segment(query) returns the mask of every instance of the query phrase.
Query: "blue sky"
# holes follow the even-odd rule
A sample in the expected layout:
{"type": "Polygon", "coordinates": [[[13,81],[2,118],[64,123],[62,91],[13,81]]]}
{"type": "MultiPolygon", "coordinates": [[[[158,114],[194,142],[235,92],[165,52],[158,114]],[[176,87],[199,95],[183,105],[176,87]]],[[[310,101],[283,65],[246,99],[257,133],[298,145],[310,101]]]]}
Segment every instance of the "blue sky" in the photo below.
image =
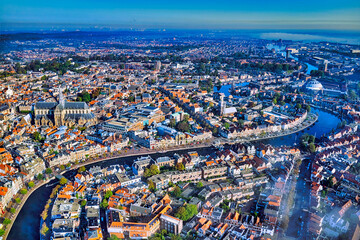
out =
{"type": "Polygon", "coordinates": [[[128,28],[170,28],[249,29],[264,29],[268,28],[279,29],[327,29],[350,30],[360,30],[360,0],[288,0],[211,0],[182,0],[178,1],[164,0],[43,0],[1,0],[0,7],[0,23],[28,23],[61,24],[107,25],[128,28]]]}

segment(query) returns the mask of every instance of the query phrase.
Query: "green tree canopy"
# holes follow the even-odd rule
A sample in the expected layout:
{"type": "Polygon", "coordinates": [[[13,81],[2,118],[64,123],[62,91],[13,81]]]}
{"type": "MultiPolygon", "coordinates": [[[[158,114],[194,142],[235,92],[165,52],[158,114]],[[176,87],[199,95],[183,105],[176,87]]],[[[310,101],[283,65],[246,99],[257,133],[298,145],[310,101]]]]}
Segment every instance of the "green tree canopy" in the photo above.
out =
{"type": "Polygon", "coordinates": [[[23,187],[20,191],[21,194],[26,194],[28,191],[24,188],[23,187]]]}
{"type": "Polygon", "coordinates": [[[177,170],[181,171],[185,170],[185,166],[182,164],[184,163],[178,162],[175,167],[177,170]]]}
{"type": "Polygon", "coordinates": [[[186,121],[180,121],[182,122],[178,122],[177,127],[176,125],[177,130],[181,131],[182,132],[189,132],[190,130],[190,124],[186,121]]]}
{"type": "Polygon", "coordinates": [[[150,191],[155,191],[156,189],[156,187],[153,181],[151,180],[148,181],[148,186],[150,191]]]}
{"type": "Polygon", "coordinates": [[[173,192],[173,195],[176,197],[180,197],[182,192],[180,188],[181,187],[175,186],[175,188],[173,192]]]}
{"type": "Polygon", "coordinates": [[[309,146],[309,150],[312,154],[313,153],[316,151],[316,147],[315,147],[314,143],[310,143],[309,146]]]}
{"type": "Polygon", "coordinates": [[[104,198],[102,202],[100,203],[100,207],[104,209],[106,209],[108,206],[108,201],[104,198]]]}
{"type": "Polygon", "coordinates": [[[107,191],[106,192],[104,196],[105,199],[109,199],[112,195],[113,197],[113,192],[109,190],[107,191]]]}
{"type": "Polygon", "coordinates": [[[11,223],[11,220],[9,218],[5,218],[3,222],[4,225],[7,225],[11,223]]]}
{"type": "Polygon", "coordinates": [[[184,221],[186,221],[192,218],[192,217],[198,213],[197,206],[193,204],[187,204],[184,208],[184,206],[179,208],[175,215],[177,217],[184,221]]]}
{"type": "Polygon", "coordinates": [[[61,184],[59,185],[65,185],[67,183],[67,179],[63,177],[61,178],[59,183],[61,184]]]}
{"type": "Polygon", "coordinates": [[[36,177],[37,180],[42,180],[44,178],[43,174],[39,173],[36,177]]]}
{"type": "Polygon", "coordinates": [[[154,175],[156,175],[160,173],[159,167],[157,165],[153,164],[150,167],[145,169],[144,172],[144,177],[150,177],[154,175]]]}
{"type": "Polygon", "coordinates": [[[112,234],[109,238],[106,239],[109,240],[121,240],[121,239],[117,237],[118,236],[112,234]]]}

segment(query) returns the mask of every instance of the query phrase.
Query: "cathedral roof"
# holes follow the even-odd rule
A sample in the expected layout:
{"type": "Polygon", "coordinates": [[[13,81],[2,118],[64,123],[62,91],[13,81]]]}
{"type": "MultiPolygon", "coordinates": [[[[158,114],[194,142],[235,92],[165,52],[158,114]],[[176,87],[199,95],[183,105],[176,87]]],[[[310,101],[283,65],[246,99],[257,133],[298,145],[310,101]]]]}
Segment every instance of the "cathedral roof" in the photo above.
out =
{"type": "Polygon", "coordinates": [[[56,102],[38,102],[35,104],[35,108],[38,109],[51,109],[57,106],[59,104],[56,102]]]}
{"type": "Polygon", "coordinates": [[[74,120],[82,118],[86,120],[92,119],[96,117],[95,116],[93,113],[89,113],[87,114],[66,114],[65,116],[65,120],[69,120],[73,119],[74,120]]]}
{"type": "MultiPolygon", "coordinates": [[[[89,108],[87,104],[84,102],[64,102],[64,104],[63,108],[66,109],[87,109],[89,108]]],[[[60,104],[57,102],[38,102],[35,104],[35,108],[38,109],[50,109],[54,108],[60,104]]]]}

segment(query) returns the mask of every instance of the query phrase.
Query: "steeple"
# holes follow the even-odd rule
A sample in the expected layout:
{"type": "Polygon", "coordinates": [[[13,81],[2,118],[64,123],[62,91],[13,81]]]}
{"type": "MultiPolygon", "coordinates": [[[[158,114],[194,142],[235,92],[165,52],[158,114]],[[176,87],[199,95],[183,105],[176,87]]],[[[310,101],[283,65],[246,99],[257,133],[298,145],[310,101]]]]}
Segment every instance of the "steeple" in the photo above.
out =
{"type": "Polygon", "coordinates": [[[58,90],[59,92],[59,97],[58,101],[60,105],[64,106],[65,105],[65,101],[64,97],[62,93],[62,92],[60,85],[58,90]]]}

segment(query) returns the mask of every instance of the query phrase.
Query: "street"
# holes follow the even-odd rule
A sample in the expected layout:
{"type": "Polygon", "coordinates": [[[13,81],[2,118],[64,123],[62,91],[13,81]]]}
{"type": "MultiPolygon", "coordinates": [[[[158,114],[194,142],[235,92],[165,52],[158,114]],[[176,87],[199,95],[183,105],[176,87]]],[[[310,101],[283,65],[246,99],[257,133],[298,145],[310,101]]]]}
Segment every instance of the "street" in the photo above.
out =
{"type": "Polygon", "coordinates": [[[300,166],[300,170],[296,186],[296,190],[292,212],[286,234],[288,236],[300,239],[307,239],[306,230],[306,225],[308,217],[309,203],[310,194],[311,190],[311,186],[310,182],[309,182],[304,179],[310,179],[311,171],[311,163],[312,161],[308,158],[304,158],[300,166]]]}

